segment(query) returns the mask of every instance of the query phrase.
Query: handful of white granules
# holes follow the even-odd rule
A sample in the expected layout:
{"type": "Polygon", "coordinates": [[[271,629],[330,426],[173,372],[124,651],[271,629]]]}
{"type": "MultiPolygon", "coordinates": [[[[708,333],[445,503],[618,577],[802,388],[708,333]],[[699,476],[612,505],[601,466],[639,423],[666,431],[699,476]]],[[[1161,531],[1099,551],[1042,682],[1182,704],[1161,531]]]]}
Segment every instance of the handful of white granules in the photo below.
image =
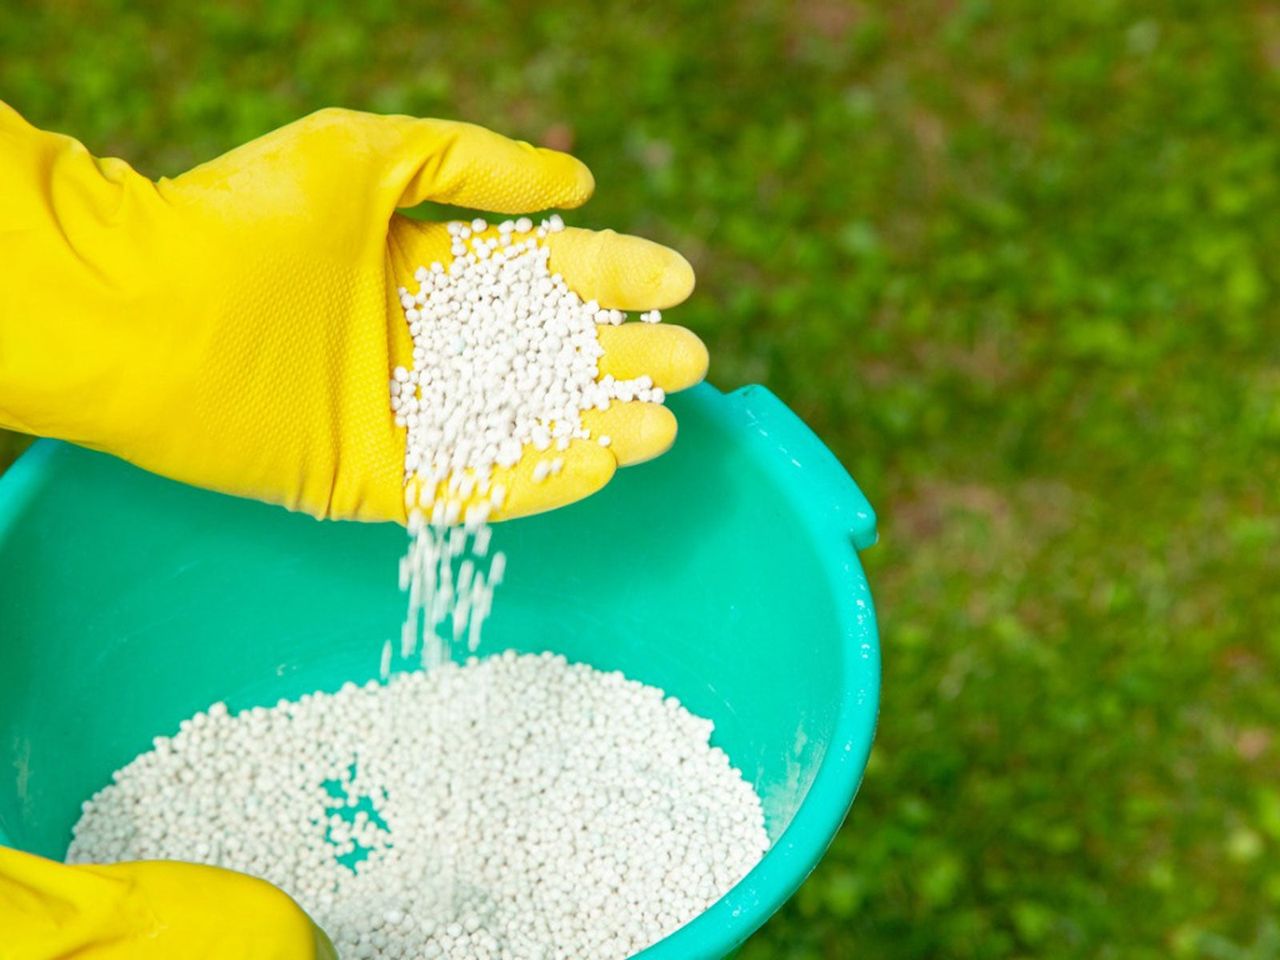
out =
{"type": "Polygon", "coordinates": [[[222,865],[263,877],[289,892],[330,936],[343,958],[448,958],[452,960],[623,960],[678,928],[716,901],[754,866],[768,845],[760,802],[721,750],[708,746],[711,726],[656,689],[556,657],[507,655],[398,676],[385,685],[375,683],[232,714],[220,703],[182,723],[180,732],[131,762],[85,805],[67,860],[76,863],[168,858],[222,865]]]}
{"type": "MultiPolygon", "coordinates": [[[[401,287],[399,294],[413,342],[413,370],[397,366],[390,382],[391,406],[397,424],[406,429],[405,479],[411,544],[400,570],[401,588],[409,593],[409,607],[398,653],[404,659],[419,653],[427,669],[446,661],[448,644],[466,637],[473,653],[506,562],[500,552],[490,558],[487,521],[492,511],[502,506],[510,491],[494,479],[495,471],[513,466],[530,451],[539,458],[530,475],[535,484],[561,473],[564,453],[575,439],[610,445],[610,436],[592,438],[581,417],[587,409],[607,410],[613,400],[663,403],[666,394],[647,375],[626,381],[600,375],[597,324],[622,324],[625,314],[579,298],[549,266],[549,251],[542,241],[565,226],[555,215],[536,228],[527,217],[490,227],[484,220],[449,223],[453,261],[418,268],[416,293],[401,287]]],[[[394,652],[389,642],[383,649],[383,677],[389,676],[394,652]]],[[[662,316],[657,309],[640,315],[644,322],[657,323],[662,316]]]]}

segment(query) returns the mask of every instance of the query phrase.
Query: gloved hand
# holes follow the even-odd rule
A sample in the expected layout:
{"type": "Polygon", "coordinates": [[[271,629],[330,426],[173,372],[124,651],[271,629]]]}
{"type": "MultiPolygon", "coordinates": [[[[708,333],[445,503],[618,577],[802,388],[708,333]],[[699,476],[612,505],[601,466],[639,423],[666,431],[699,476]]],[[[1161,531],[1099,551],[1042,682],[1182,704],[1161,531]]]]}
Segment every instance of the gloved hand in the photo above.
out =
{"type": "MultiPolygon", "coordinates": [[[[581,205],[594,190],[590,171],[569,155],[528,146],[471,125],[328,109],[315,113],[171,180],[149,181],[118,159],[96,159],[69,137],[36,130],[0,102],[0,263],[0,425],[108,451],[156,473],[214,490],[266,500],[323,517],[404,520],[404,431],[394,426],[386,384],[395,365],[411,366],[411,343],[396,292],[420,265],[451,259],[445,225],[413,221],[394,212],[426,200],[510,214],[581,205]]],[[[638,238],[570,229],[550,236],[551,264],[580,296],[624,311],[666,308],[683,300],[693,288],[693,270],[676,252],[638,238]]],[[[605,485],[616,467],[662,453],[675,437],[675,418],[659,404],[614,404],[608,412],[587,415],[588,427],[613,437],[611,448],[574,440],[560,474],[536,485],[529,480],[536,457],[527,456],[500,480],[510,493],[499,518],[538,512],[581,498],[605,485]]],[[[708,355],[695,335],[677,326],[631,324],[603,328],[601,373],[625,379],[647,373],[668,392],[690,386],[704,376],[708,355]]]]}
{"type": "Polygon", "coordinates": [[[0,960],[242,960],[338,960],[331,942],[294,901],[270,883],[216,867],[168,861],[69,866],[0,846],[0,960]]]}

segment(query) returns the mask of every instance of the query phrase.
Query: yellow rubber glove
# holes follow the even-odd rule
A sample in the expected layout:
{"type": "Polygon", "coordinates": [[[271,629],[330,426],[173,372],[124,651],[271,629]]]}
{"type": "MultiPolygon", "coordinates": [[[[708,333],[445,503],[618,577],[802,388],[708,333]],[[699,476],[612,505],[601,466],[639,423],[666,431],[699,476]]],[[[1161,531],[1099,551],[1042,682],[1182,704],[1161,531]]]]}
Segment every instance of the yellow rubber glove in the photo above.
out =
{"type": "Polygon", "coordinates": [[[267,882],[221,868],[169,861],[69,866],[0,846],[0,960],[283,960],[337,960],[331,942],[291,898],[267,882]]]}
{"type": "MultiPolygon", "coordinates": [[[[413,221],[394,212],[425,200],[510,214],[581,205],[594,189],[589,170],[567,154],[532,147],[471,125],[328,109],[304,118],[171,180],[150,181],[118,159],[98,159],[69,137],[37,130],[0,102],[0,365],[0,426],[102,449],[157,473],[218,491],[272,501],[316,516],[404,521],[404,432],[393,424],[387,387],[394,366],[411,365],[411,343],[396,293],[418,266],[451,259],[445,225],[413,221]]],[[[693,271],[678,253],[639,238],[568,229],[550,237],[551,264],[583,298],[626,311],[670,307],[691,293],[693,271]]],[[[498,518],[537,512],[579,499],[606,484],[616,466],[656,456],[674,440],[675,420],[660,404],[616,404],[588,425],[613,437],[612,448],[575,440],[560,475],[536,485],[529,480],[535,457],[526,457],[502,478],[510,497],[498,518]]],[[[678,326],[631,324],[602,330],[601,374],[629,377],[647,373],[668,392],[690,386],[705,375],[707,352],[696,336],[678,326]]]]}

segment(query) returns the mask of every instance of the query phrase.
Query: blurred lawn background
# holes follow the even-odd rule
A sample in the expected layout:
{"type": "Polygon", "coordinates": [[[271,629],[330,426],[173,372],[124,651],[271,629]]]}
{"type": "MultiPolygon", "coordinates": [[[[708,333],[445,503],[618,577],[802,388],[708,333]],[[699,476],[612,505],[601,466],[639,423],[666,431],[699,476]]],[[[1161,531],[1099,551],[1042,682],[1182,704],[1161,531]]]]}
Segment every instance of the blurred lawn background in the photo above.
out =
{"type": "MultiPolygon", "coordinates": [[[[325,104],[466,119],[578,153],[596,171],[598,197],[571,222],[643,233],[685,250],[699,271],[699,292],[670,318],[699,330],[712,348],[715,384],[767,383],[836,450],[882,514],[882,543],[866,555],[884,626],[885,680],[880,736],[859,801],[832,852],[794,901],[744,951],[745,960],[959,957],[1280,957],[1280,223],[1280,9],[1264,2],[920,2],[449,3],[430,10],[388,0],[202,4],[10,1],[0,6],[0,95],[39,125],[66,131],[152,175],[173,174],[325,104]]],[[[23,443],[0,438],[0,464],[23,443]]]]}

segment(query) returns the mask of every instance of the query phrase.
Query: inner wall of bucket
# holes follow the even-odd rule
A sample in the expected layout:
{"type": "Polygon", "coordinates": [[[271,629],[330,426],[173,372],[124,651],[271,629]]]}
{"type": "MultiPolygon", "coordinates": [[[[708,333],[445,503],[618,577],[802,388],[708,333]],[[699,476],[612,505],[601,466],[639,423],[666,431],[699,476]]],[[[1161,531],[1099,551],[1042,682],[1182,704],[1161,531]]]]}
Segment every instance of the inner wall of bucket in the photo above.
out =
{"type": "MultiPolygon", "coordinates": [[[[397,642],[405,604],[395,577],[406,534],[395,525],[323,524],[267,506],[199,491],[146,474],[104,455],[58,445],[0,546],[0,762],[17,774],[0,789],[0,838],[45,855],[62,856],[82,801],[108,782],[111,773],[194,712],[221,698],[237,709],[375,677],[384,640],[397,642]]],[[[549,650],[659,686],[717,724],[715,739],[762,795],[772,838],[786,828],[819,766],[836,719],[840,649],[835,607],[816,551],[757,461],[697,406],[676,401],[682,436],[671,455],[621,472],[604,492],[573,508],[495,527],[494,547],[508,552],[507,581],[500,587],[480,652],[549,650]]]]}

